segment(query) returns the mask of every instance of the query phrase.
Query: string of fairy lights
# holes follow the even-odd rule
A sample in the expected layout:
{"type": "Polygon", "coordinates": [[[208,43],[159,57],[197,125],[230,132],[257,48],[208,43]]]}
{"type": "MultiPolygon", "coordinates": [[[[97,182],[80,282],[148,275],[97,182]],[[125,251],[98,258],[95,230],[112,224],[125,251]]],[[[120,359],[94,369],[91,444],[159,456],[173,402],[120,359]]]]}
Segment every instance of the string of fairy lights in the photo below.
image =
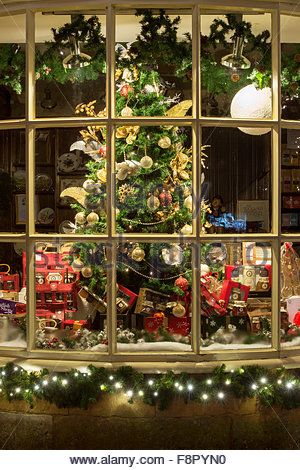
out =
{"type": "Polygon", "coordinates": [[[34,406],[34,399],[43,399],[55,404],[60,407],[76,407],[87,408],[89,404],[100,400],[103,394],[123,394],[130,404],[139,399],[150,405],[157,405],[165,408],[172,399],[180,396],[187,401],[195,400],[202,404],[212,402],[224,402],[229,401],[230,397],[257,398],[264,404],[279,404],[284,407],[293,408],[300,406],[300,381],[296,370],[292,373],[284,369],[266,369],[259,366],[246,366],[226,371],[224,367],[219,367],[210,374],[200,375],[182,373],[177,375],[174,371],[161,372],[154,374],[144,374],[130,367],[122,367],[112,372],[104,368],[89,366],[85,372],[75,369],[65,372],[50,372],[45,369],[38,371],[27,371],[14,363],[10,363],[0,369],[0,396],[10,401],[15,400],[24,400],[34,406]]]}

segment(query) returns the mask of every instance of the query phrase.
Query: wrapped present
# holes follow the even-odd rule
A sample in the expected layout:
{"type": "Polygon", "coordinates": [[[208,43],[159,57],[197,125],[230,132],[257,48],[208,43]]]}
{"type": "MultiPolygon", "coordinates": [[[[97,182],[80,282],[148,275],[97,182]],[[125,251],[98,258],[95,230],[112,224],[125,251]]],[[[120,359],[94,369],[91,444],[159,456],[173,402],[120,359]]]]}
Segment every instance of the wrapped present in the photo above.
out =
{"type": "Polygon", "coordinates": [[[248,311],[248,307],[246,302],[242,301],[236,301],[234,304],[230,304],[229,307],[229,315],[232,316],[236,317],[239,316],[246,316],[248,311]]]}
{"type": "Polygon", "coordinates": [[[105,301],[95,294],[89,291],[87,287],[83,286],[79,291],[78,294],[81,298],[85,299],[85,301],[89,303],[98,311],[102,314],[106,314],[107,309],[107,305],[105,301]]]}
{"type": "Polygon", "coordinates": [[[166,318],[164,314],[159,313],[154,316],[144,318],[144,329],[150,333],[155,332],[157,332],[159,328],[164,327],[162,328],[167,328],[168,326],[168,321],[167,316],[166,318]]]}
{"type": "Polygon", "coordinates": [[[191,318],[189,317],[178,318],[174,317],[169,317],[168,320],[168,328],[171,334],[178,334],[183,336],[187,336],[190,332],[191,328],[191,318]]]}
{"type": "Polygon", "coordinates": [[[140,288],[138,297],[135,309],[135,313],[150,314],[154,312],[160,311],[165,312],[167,307],[167,303],[170,302],[171,298],[169,295],[158,292],[151,289],[145,288],[140,288]]]}
{"type": "Polygon", "coordinates": [[[224,315],[226,314],[226,309],[223,307],[222,302],[220,304],[219,298],[213,293],[209,292],[204,282],[201,279],[201,308],[202,314],[208,316],[208,317],[215,314],[224,315]]]}
{"type": "Polygon", "coordinates": [[[223,280],[223,285],[219,300],[220,303],[220,301],[224,302],[224,307],[226,308],[230,303],[233,304],[237,301],[242,301],[246,302],[248,298],[250,287],[230,280],[225,280],[224,282],[223,280]]]}
{"type": "Polygon", "coordinates": [[[134,293],[120,284],[118,284],[117,296],[116,301],[117,313],[119,314],[123,314],[127,313],[130,307],[132,307],[138,297],[137,294],[134,293]]]}
{"type": "Polygon", "coordinates": [[[271,286],[271,278],[272,270],[270,264],[260,266],[252,265],[238,265],[240,266],[226,265],[225,268],[225,276],[226,280],[231,280],[242,284],[250,287],[250,291],[263,292],[270,290],[271,286]]]}
{"type": "Polygon", "coordinates": [[[250,329],[252,333],[257,333],[261,331],[262,327],[262,320],[263,318],[268,319],[271,323],[271,319],[272,315],[271,311],[267,312],[266,311],[254,310],[255,311],[248,312],[248,315],[250,323],[250,329]]]}
{"type": "Polygon", "coordinates": [[[87,321],[85,320],[66,320],[62,321],[62,328],[71,330],[76,331],[85,327],[86,327],[87,323],[87,321]]]}
{"type": "Polygon", "coordinates": [[[294,319],[295,314],[299,311],[300,311],[300,297],[299,295],[295,295],[290,297],[287,299],[287,311],[289,318],[290,323],[292,323],[294,319]]]}

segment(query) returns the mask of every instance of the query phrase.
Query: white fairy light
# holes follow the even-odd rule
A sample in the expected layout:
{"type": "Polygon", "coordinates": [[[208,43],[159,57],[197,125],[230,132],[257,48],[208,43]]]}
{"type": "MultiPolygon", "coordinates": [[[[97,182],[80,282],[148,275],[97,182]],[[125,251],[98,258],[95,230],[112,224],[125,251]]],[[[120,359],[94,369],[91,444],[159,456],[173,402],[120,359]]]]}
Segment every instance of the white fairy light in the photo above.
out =
{"type": "Polygon", "coordinates": [[[10,393],[11,398],[13,395],[13,393],[10,393]]]}
{"type": "Polygon", "coordinates": [[[74,375],[76,377],[78,377],[79,373],[78,375],[78,372],[75,372],[74,375]]]}
{"type": "Polygon", "coordinates": [[[47,380],[43,380],[42,384],[43,386],[47,386],[48,385],[48,381],[47,380]]]}
{"type": "Polygon", "coordinates": [[[208,394],[204,393],[202,396],[203,401],[204,400],[207,400],[209,398],[208,394]]]}
{"type": "Polygon", "coordinates": [[[289,381],[289,382],[286,383],[286,388],[288,389],[292,389],[293,387],[293,383],[289,381]]]}
{"type": "Polygon", "coordinates": [[[64,379],[62,381],[62,385],[65,386],[68,384],[68,380],[64,379]]]}
{"type": "Polygon", "coordinates": [[[177,382],[176,381],[174,385],[177,389],[179,387],[179,383],[177,382]]]}
{"type": "Polygon", "coordinates": [[[128,390],[126,393],[127,397],[132,398],[133,394],[133,391],[132,390],[128,390]]]}
{"type": "Polygon", "coordinates": [[[282,384],[282,380],[280,378],[277,382],[277,384],[281,385],[282,384]]]}
{"type": "Polygon", "coordinates": [[[207,385],[212,385],[212,381],[213,380],[209,379],[206,381],[207,385]]]}
{"type": "Polygon", "coordinates": [[[257,390],[258,386],[256,384],[252,384],[251,386],[252,390],[257,390]]]}
{"type": "Polygon", "coordinates": [[[156,397],[158,396],[158,392],[156,390],[156,393],[155,391],[153,395],[156,397]]]}
{"type": "Polygon", "coordinates": [[[18,386],[15,390],[16,393],[20,393],[21,392],[21,388],[19,387],[18,386]]]}
{"type": "Polygon", "coordinates": [[[225,386],[226,384],[227,386],[231,384],[231,380],[229,379],[228,378],[225,382],[225,386]]]}
{"type": "Polygon", "coordinates": [[[20,369],[16,366],[15,365],[14,370],[15,372],[19,370],[20,369]]]}
{"type": "Polygon", "coordinates": [[[109,378],[110,382],[111,381],[114,379],[113,375],[110,375],[109,378]]]}
{"type": "Polygon", "coordinates": [[[138,394],[139,396],[143,396],[144,394],[145,393],[141,390],[139,390],[138,394]]]}
{"type": "Polygon", "coordinates": [[[219,392],[217,396],[218,396],[219,399],[222,399],[226,396],[225,395],[223,392],[219,392]]]}
{"type": "Polygon", "coordinates": [[[267,383],[267,378],[266,377],[262,377],[260,380],[261,383],[263,384],[267,383]]]}
{"type": "Polygon", "coordinates": [[[194,388],[195,387],[191,384],[188,384],[187,387],[188,391],[192,391],[194,388]]]}
{"type": "Polygon", "coordinates": [[[178,390],[181,391],[183,390],[183,386],[181,385],[179,385],[178,390]]]}
{"type": "Polygon", "coordinates": [[[230,373],[231,372],[233,374],[235,372],[234,369],[231,369],[230,373]]]}
{"type": "Polygon", "coordinates": [[[148,382],[149,387],[150,386],[153,386],[154,382],[151,378],[148,382]]]}
{"type": "Polygon", "coordinates": [[[122,384],[120,382],[116,382],[114,386],[115,386],[116,389],[121,389],[122,388],[122,384]]]}
{"type": "Polygon", "coordinates": [[[5,376],[6,375],[5,371],[3,371],[1,372],[2,376],[5,376]]]}
{"type": "Polygon", "coordinates": [[[38,384],[37,383],[34,387],[34,391],[35,389],[36,391],[40,389],[38,388],[40,388],[38,384]]]}
{"type": "Polygon", "coordinates": [[[57,376],[53,376],[52,381],[55,382],[57,381],[57,376]]]}

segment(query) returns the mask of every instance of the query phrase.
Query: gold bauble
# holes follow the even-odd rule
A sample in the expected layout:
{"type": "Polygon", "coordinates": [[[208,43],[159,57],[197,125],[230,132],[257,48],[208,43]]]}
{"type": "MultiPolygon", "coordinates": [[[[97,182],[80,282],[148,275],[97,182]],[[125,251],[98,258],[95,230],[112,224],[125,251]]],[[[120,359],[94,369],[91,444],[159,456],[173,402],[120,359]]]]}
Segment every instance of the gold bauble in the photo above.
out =
{"type": "Polygon", "coordinates": [[[183,317],[185,315],[186,311],[185,307],[182,304],[178,303],[177,303],[177,305],[173,307],[172,312],[173,315],[177,317],[183,317]]]}
{"type": "Polygon", "coordinates": [[[75,223],[81,225],[85,224],[86,220],[86,217],[84,212],[78,212],[75,216],[75,223]]]}
{"type": "Polygon", "coordinates": [[[127,106],[121,110],[121,116],[124,117],[131,117],[133,114],[133,110],[129,107],[127,106]]]}
{"type": "Polygon", "coordinates": [[[135,261],[140,262],[145,258],[145,252],[140,246],[134,248],[131,254],[131,258],[135,261]]]}
{"type": "Polygon", "coordinates": [[[156,210],[160,205],[160,201],[158,197],[151,195],[147,200],[147,205],[150,210],[156,210]]]}
{"type": "Polygon", "coordinates": [[[162,149],[166,149],[170,147],[171,145],[171,141],[169,137],[166,136],[159,139],[158,143],[159,147],[164,148],[162,149]]]}
{"type": "Polygon", "coordinates": [[[87,215],[86,219],[88,224],[96,224],[99,220],[99,215],[97,213],[93,212],[91,212],[91,213],[87,215]]]}
{"type": "Polygon", "coordinates": [[[140,160],[140,164],[142,168],[147,169],[151,168],[153,164],[153,161],[151,157],[146,155],[140,160]]]}
{"type": "Polygon", "coordinates": [[[184,205],[188,210],[192,212],[193,208],[193,199],[191,195],[190,195],[186,197],[184,201],[184,205]]]}
{"type": "Polygon", "coordinates": [[[183,226],[180,232],[183,234],[188,235],[192,234],[192,226],[188,224],[187,224],[183,226]]]}
{"type": "Polygon", "coordinates": [[[105,168],[101,168],[103,169],[97,171],[97,177],[100,182],[100,183],[105,184],[107,181],[107,173],[105,168]]]}
{"type": "Polygon", "coordinates": [[[83,277],[88,278],[92,277],[93,272],[91,267],[90,266],[86,266],[81,269],[81,273],[83,277]]]}

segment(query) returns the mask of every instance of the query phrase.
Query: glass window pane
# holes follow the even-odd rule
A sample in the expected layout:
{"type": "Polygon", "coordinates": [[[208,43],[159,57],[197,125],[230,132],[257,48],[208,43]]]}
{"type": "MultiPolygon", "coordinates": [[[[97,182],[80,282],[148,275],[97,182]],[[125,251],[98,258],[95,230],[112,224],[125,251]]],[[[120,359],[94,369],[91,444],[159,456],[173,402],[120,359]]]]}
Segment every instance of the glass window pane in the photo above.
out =
{"type": "Polygon", "coordinates": [[[300,227],[300,174],[300,131],[295,129],[283,129],[281,143],[282,143],[281,152],[281,217],[282,233],[299,233],[300,227]]]}
{"type": "Polygon", "coordinates": [[[300,242],[286,242],[282,244],[281,251],[281,347],[286,348],[298,346],[300,345],[300,256],[300,242]]]}
{"type": "Polygon", "coordinates": [[[300,120],[300,109],[299,92],[300,78],[299,74],[300,48],[299,37],[300,17],[298,16],[281,15],[281,29],[280,33],[281,45],[281,94],[282,118],[286,120],[300,120]]]}
{"type": "Polygon", "coordinates": [[[65,127],[67,128],[37,129],[35,136],[35,156],[36,160],[35,173],[35,216],[37,232],[48,233],[105,233],[106,227],[106,128],[99,126],[90,126],[84,129],[65,127]]]}
{"type": "Polygon", "coordinates": [[[20,15],[9,15],[0,17],[0,108],[0,120],[9,119],[16,119],[25,118],[25,45],[26,41],[25,14],[20,15]]]}
{"type": "Polygon", "coordinates": [[[270,129],[248,128],[232,129],[234,128],[202,128],[202,144],[208,146],[204,150],[207,155],[205,159],[202,178],[202,223],[206,233],[262,233],[271,231],[271,134],[270,129]]]}
{"type": "Polygon", "coordinates": [[[106,251],[104,245],[93,243],[73,243],[64,241],[55,243],[38,242],[35,246],[36,308],[36,347],[44,349],[65,350],[88,350],[103,352],[107,351],[107,342],[106,315],[107,311],[106,294],[106,251]]]}
{"type": "Polygon", "coordinates": [[[191,287],[192,283],[191,262],[192,251],[190,246],[186,244],[150,243],[128,243],[119,245],[117,263],[117,339],[118,351],[134,351],[138,352],[149,351],[170,351],[179,352],[191,350],[191,287]]]}
{"type": "Polygon", "coordinates": [[[203,116],[219,116],[237,118],[253,118],[257,119],[270,118],[272,114],[271,85],[271,15],[260,13],[253,15],[238,13],[217,15],[213,12],[206,11],[201,16],[201,78],[202,96],[201,111],[203,116]],[[247,102],[243,105],[241,99],[247,102]]]}
{"type": "Polygon", "coordinates": [[[180,15],[176,15],[176,11],[171,11],[137,10],[130,14],[120,12],[116,18],[116,111],[118,116],[128,117],[133,116],[164,116],[172,113],[173,117],[181,117],[187,114],[191,114],[192,103],[191,99],[192,85],[192,74],[191,11],[187,8],[186,13],[181,11],[180,15]],[[180,106],[183,101],[184,105],[180,106]]]}
{"type": "Polygon", "coordinates": [[[0,185],[1,189],[0,196],[0,232],[25,232],[26,214],[26,179],[25,156],[25,130],[0,130],[0,185]]]}
{"type": "Polygon", "coordinates": [[[116,190],[116,215],[118,232],[155,233],[177,233],[192,234],[192,152],[191,129],[186,127],[165,126],[155,127],[132,126],[128,124],[116,128],[116,190]]]}
{"type": "Polygon", "coordinates": [[[5,347],[26,348],[26,266],[21,262],[24,257],[25,244],[19,243],[1,243],[0,244],[0,320],[1,324],[0,333],[0,348],[5,347]]]}
{"type": "Polygon", "coordinates": [[[270,347],[271,338],[271,294],[272,290],[271,277],[272,252],[270,243],[246,242],[223,243],[214,242],[201,244],[201,343],[202,351],[213,350],[258,348],[270,347]]]}
{"type": "Polygon", "coordinates": [[[36,13],[36,117],[50,117],[73,116],[77,105],[81,103],[86,103],[96,100],[98,105],[101,109],[103,115],[105,115],[106,92],[106,51],[105,36],[106,24],[104,15],[95,16],[80,14],[65,15],[49,13],[36,13]]]}

